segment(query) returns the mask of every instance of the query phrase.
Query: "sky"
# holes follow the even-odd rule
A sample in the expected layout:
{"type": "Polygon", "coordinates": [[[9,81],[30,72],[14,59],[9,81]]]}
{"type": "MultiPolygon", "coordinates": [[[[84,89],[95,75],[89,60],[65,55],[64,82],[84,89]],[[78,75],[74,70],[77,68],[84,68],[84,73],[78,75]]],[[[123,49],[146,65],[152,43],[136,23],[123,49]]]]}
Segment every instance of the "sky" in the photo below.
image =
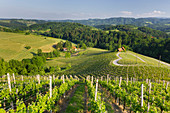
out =
{"type": "Polygon", "coordinates": [[[161,17],[170,18],[170,0],[0,0],[0,18],[9,18],[28,19],[32,19],[53,20],[62,20],[71,19],[76,20],[87,19],[102,18],[100,19],[115,17],[132,17],[136,18],[153,17],[161,17]]]}

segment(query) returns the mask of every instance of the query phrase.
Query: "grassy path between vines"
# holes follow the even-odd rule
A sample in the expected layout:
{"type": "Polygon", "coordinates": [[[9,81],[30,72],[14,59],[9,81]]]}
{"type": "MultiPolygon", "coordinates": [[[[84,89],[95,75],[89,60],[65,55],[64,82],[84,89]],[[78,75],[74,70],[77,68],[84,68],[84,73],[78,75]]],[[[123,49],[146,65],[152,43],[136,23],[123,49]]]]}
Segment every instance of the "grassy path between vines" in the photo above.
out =
{"type": "Polygon", "coordinates": [[[70,98],[72,98],[76,90],[79,86],[79,84],[75,84],[77,85],[73,86],[72,90],[70,90],[66,93],[65,98],[62,98],[58,103],[54,111],[54,112],[59,113],[63,113],[66,109],[69,104],[70,100],[70,98]]]}
{"type": "Polygon", "coordinates": [[[107,92],[105,88],[100,87],[99,90],[100,91],[102,95],[101,95],[105,102],[107,112],[110,113],[125,113],[127,112],[123,111],[122,110],[118,105],[113,102],[113,98],[109,95],[111,94],[107,92]]]}
{"type": "Polygon", "coordinates": [[[71,97],[68,105],[65,111],[63,112],[66,113],[86,113],[87,109],[86,100],[87,94],[85,90],[85,83],[81,83],[76,89],[73,96],[71,97]]]}

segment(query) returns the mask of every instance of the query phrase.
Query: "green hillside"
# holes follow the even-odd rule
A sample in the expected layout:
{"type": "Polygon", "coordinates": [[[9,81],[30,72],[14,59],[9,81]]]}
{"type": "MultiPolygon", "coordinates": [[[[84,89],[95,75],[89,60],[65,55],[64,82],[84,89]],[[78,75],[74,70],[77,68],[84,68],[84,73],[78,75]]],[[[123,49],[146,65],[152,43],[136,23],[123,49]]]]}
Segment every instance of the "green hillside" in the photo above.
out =
{"type": "Polygon", "coordinates": [[[30,32],[42,35],[47,36],[68,40],[78,44],[82,42],[86,44],[88,47],[92,47],[115,51],[122,46],[126,46],[126,49],[132,50],[138,53],[146,55],[152,57],[157,58],[161,55],[163,61],[170,62],[170,56],[169,58],[170,50],[169,46],[170,44],[170,36],[168,35],[164,32],[156,30],[146,27],[139,27],[131,25],[119,25],[115,26],[107,27],[103,30],[99,29],[94,29],[93,27],[82,25],[83,24],[64,22],[51,22],[47,23],[41,24],[36,24],[29,26],[29,28],[30,32]]]}
{"type": "Polygon", "coordinates": [[[37,49],[42,49],[43,52],[49,52],[53,50],[55,48],[51,47],[58,42],[62,40],[63,39],[59,39],[47,37],[42,36],[28,35],[21,34],[15,33],[0,32],[0,57],[4,58],[6,60],[14,59],[19,60],[21,60],[25,58],[32,58],[33,56],[33,54],[37,53],[37,49]],[[31,49],[29,50],[28,51],[25,47],[27,46],[31,46],[31,49]]]}
{"type": "MultiPolygon", "coordinates": [[[[61,57],[49,60],[46,62],[45,66],[58,66],[64,69],[58,72],[57,73],[57,74],[62,75],[62,74],[67,75],[83,75],[85,78],[87,75],[100,76],[101,76],[109,74],[113,76],[119,76],[126,77],[128,73],[129,78],[130,77],[137,77],[140,79],[142,79],[142,77],[146,78],[150,78],[154,77],[154,79],[164,79],[169,80],[169,76],[170,70],[168,66],[166,65],[161,64],[159,68],[158,65],[158,63],[155,59],[138,54],[139,58],[140,57],[147,62],[143,63],[142,64],[138,58],[138,64],[136,64],[136,58],[133,56],[129,55],[127,57],[126,54],[127,53],[122,53],[121,56],[125,56],[127,58],[123,57],[123,63],[120,59],[120,64],[127,64],[132,65],[130,66],[117,66],[113,64],[113,61],[119,57],[116,56],[117,52],[113,52],[101,49],[93,48],[88,48],[87,50],[79,52],[80,53],[76,56],[72,56],[71,58],[67,58],[61,57]],[[65,70],[65,69],[68,65],[69,64],[71,64],[71,68],[65,70]]],[[[127,52],[128,55],[129,53],[136,55],[135,54],[134,52],[133,52],[127,52]]]]}

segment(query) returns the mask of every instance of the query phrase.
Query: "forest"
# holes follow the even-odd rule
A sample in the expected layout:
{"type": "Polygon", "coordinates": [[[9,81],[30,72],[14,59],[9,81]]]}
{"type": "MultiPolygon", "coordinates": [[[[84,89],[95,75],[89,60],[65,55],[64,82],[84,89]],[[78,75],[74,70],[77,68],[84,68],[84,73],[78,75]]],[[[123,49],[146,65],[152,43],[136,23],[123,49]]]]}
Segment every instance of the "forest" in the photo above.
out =
{"type": "Polygon", "coordinates": [[[82,24],[65,22],[49,22],[51,23],[39,24],[35,24],[30,26],[29,29],[35,31],[32,33],[38,33],[36,34],[47,36],[64,39],[71,41],[78,44],[83,42],[84,43],[89,47],[93,47],[105,49],[113,51],[115,51],[120,47],[125,45],[126,49],[132,50],[141,54],[153,57],[158,59],[161,54],[162,58],[161,60],[167,61],[165,62],[170,62],[170,56],[169,58],[170,50],[170,36],[164,32],[146,27],[138,27],[131,25],[119,25],[115,26],[107,27],[102,30],[100,29],[96,29],[92,27],[83,25],[82,24]],[[50,29],[50,31],[42,33],[38,31],[42,30],[47,30],[45,29],[50,29]]]}

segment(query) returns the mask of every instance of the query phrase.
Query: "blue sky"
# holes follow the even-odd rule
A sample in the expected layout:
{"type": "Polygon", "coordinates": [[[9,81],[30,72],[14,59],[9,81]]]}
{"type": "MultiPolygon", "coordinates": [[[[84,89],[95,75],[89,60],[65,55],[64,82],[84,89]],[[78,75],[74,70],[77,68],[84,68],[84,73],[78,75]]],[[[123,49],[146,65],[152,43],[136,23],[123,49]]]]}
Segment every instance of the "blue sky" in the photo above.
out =
{"type": "Polygon", "coordinates": [[[133,17],[137,18],[146,17],[169,17],[170,19],[170,0],[0,0],[0,18],[14,18],[35,19],[47,19],[51,20],[70,19],[82,19],[97,18],[101,18],[122,17],[133,17]]]}

